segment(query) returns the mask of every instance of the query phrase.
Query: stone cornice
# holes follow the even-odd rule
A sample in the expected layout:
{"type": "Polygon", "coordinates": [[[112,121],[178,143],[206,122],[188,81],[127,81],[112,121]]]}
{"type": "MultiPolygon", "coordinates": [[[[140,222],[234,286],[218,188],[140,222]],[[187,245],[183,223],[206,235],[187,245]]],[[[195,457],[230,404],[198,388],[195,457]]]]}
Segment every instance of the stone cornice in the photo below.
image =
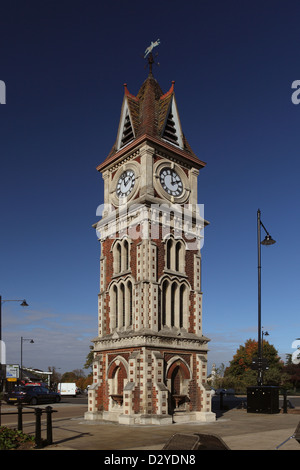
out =
{"type": "Polygon", "coordinates": [[[100,351],[115,349],[146,347],[165,348],[169,349],[192,350],[201,352],[207,352],[207,344],[210,340],[206,336],[198,337],[194,334],[182,333],[179,332],[176,336],[172,334],[146,333],[120,333],[116,332],[111,335],[103,337],[97,337],[93,339],[95,352],[100,351]]]}

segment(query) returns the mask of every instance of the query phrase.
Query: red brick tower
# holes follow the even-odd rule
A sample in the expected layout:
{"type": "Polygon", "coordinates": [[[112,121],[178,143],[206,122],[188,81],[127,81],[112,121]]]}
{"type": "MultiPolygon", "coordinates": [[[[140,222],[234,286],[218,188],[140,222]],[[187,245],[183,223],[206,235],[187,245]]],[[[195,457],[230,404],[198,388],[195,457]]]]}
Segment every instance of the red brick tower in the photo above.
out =
{"type": "Polygon", "coordinates": [[[216,417],[211,411],[211,394],[206,382],[207,374],[207,344],[209,340],[202,333],[201,255],[200,249],[204,220],[200,217],[197,202],[197,175],[205,165],[192,151],[182,131],[174,93],[174,83],[165,95],[154,78],[151,70],[136,96],[129,93],[126,84],[116,142],[108,156],[97,168],[104,178],[104,205],[101,220],[96,226],[101,244],[98,335],[94,340],[93,384],[89,391],[87,419],[105,419],[131,424],[156,424],[180,421],[212,421],[216,417]]]}

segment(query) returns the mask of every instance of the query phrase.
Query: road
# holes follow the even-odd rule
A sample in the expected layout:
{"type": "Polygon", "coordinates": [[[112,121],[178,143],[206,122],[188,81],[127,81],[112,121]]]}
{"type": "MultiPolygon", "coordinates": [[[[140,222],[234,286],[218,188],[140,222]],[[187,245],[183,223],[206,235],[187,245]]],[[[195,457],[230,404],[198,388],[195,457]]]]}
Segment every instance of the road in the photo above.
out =
{"type": "MultiPolygon", "coordinates": [[[[87,396],[80,396],[76,397],[63,397],[60,403],[52,403],[40,404],[36,406],[24,405],[22,417],[23,423],[23,429],[26,433],[26,423],[29,424],[35,421],[35,408],[45,409],[47,406],[51,406],[55,411],[52,415],[52,420],[70,418],[70,419],[75,418],[83,417],[85,412],[87,411],[87,405],[88,401],[87,396]]],[[[17,405],[8,405],[4,402],[2,402],[1,411],[1,426],[17,427],[18,419],[18,414],[17,405]]],[[[43,413],[43,420],[47,415],[43,413]]]]}
{"type": "Polygon", "coordinates": [[[73,404],[86,404],[86,406],[88,402],[88,398],[87,395],[79,395],[76,397],[63,397],[62,396],[61,403],[68,404],[66,403],[73,404]]]}

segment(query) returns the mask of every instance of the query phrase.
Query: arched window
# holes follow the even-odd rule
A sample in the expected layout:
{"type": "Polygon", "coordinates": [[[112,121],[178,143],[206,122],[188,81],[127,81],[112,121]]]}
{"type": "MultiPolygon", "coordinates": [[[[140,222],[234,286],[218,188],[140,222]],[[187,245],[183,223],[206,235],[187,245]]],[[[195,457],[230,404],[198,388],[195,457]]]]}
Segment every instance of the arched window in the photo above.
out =
{"type": "Polygon", "coordinates": [[[125,239],[123,242],[123,270],[128,270],[129,268],[129,245],[127,240],[125,239]]]}
{"type": "Polygon", "coordinates": [[[177,285],[174,281],[172,284],[171,291],[171,302],[170,321],[170,326],[177,326],[176,323],[176,309],[177,311],[176,299],[177,285]]]}
{"type": "Polygon", "coordinates": [[[183,240],[174,240],[172,237],[167,240],[166,245],[166,269],[178,272],[184,273],[185,269],[185,246],[183,240]]]}
{"type": "Polygon", "coordinates": [[[179,269],[179,258],[180,244],[178,243],[176,243],[175,250],[175,270],[178,271],[179,269]]]}
{"type": "Polygon", "coordinates": [[[113,292],[112,311],[112,328],[117,328],[118,326],[118,289],[116,285],[114,285],[113,288],[113,292]]]}
{"type": "Polygon", "coordinates": [[[165,280],[162,285],[162,324],[163,326],[167,324],[167,307],[168,309],[167,302],[167,293],[169,285],[169,281],[165,280]]]}
{"type": "Polygon", "coordinates": [[[128,304],[129,310],[129,323],[130,327],[132,325],[133,317],[133,298],[132,285],[131,281],[128,281],[127,286],[129,298],[129,306],[128,304]]]}
{"type": "Polygon", "coordinates": [[[120,327],[125,326],[125,288],[123,283],[121,283],[120,288],[121,303],[120,308],[120,313],[119,311],[120,317],[120,327]]]}
{"type": "Polygon", "coordinates": [[[114,274],[121,272],[121,246],[119,241],[118,241],[114,244],[113,251],[113,266],[114,274]]]}
{"type": "Polygon", "coordinates": [[[189,299],[188,297],[189,289],[186,283],[180,283],[176,280],[170,280],[166,279],[162,281],[161,290],[161,327],[168,326],[166,327],[187,328],[188,322],[188,307],[189,299]]]}
{"type": "Polygon", "coordinates": [[[134,298],[133,285],[132,280],[128,280],[115,283],[110,287],[110,306],[111,330],[115,329],[126,328],[133,325],[134,298]]]}
{"type": "Polygon", "coordinates": [[[171,269],[171,265],[172,249],[173,241],[171,238],[167,240],[166,249],[166,265],[167,269],[171,269]]]}
{"type": "Polygon", "coordinates": [[[114,245],[113,250],[113,266],[114,274],[120,274],[126,271],[130,268],[130,245],[127,239],[122,239],[124,240],[117,240],[114,245]]]}
{"type": "Polygon", "coordinates": [[[181,329],[184,325],[184,304],[186,287],[183,283],[180,287],[179,306],[179,326],[181,329]]]}
{"type": "Polygon", "coordinates": [[[119,242],[117,245],[117,267],[118,271],[116,272],[121,272],[122,270],[122,252],[121,245],[119,242]]]}

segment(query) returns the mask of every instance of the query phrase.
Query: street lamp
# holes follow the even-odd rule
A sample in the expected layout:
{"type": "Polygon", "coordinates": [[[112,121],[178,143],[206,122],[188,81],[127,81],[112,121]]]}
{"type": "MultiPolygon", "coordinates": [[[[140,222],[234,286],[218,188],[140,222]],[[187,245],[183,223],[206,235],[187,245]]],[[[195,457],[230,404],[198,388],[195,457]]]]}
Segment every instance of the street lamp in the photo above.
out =
{"type": "Polygon", "coordinates": [[[0,297],[0,370],[2,370],[2,359],[1,355],[2,349],[2,303],[7,302],[21,302],[20,306],[25,307],[29,306],[28,305],[26,301],[27,300],[18,300],[20,299],[15,300],[9,299],[3,300],[1,294],[0,297]]]}
{"type": "Polygon", "coordinates": [[[2,303],[7,302],[21,302],[20,306],[25,307],[29,306],[28,305],[25,299],[23,300],[18,300],[20,299],[14,300],[9,299],[3,300],[1,294],[0,296],[0,342],[2,339],[2,303]]]}
{"type": "MultiPolygon", "coordinates": [[[[7,302],[22,302],[20,305],[23,307],[29,306],[28,305],[26,301],[27,300],[15,300],[9,299],[3,300],[1,294],[0,297],[0,382],[1,388],[0,386],[0,391],[2,391],[2,349],[5,349],[3,348],[2,347],[2,303],[7,302]]],[[[0,401],[0,427],[1,425],[1,399],[0,401]]]]}
{"type": "Polygon", "coordinates": [[[257,237],[258,259],[258,375],[257,380],[258,386],[262,386],[263,382],[262,375],[263,375],[262,356],[262,338],[261,315],[261,245],[267,246],[272,245],[277,242],[273,239],[270,235],[263,224],[261,220],[261,212],[258,208],[257,215],[257,237]],[[262,226],[266,234],[265,239],[261,242],[261,228],[262,226]]]}
{"type": "Polygon", "coordinates": [[[269,336],[269,335],[268,331],[265,331],[265,333],[262,329],[262,358],[263,356],[263,337],[265,336],[269,336]]]}
{"type": "Polygon", "coordinates": [[[21,365],[20,376],[20,380],[22,380],[22,371],[23,361],[22,363],[23,359],[23,342],[25,341],[29,341],[30,343],[34,343],[33,339],[29,339],[21,337],[21,365]]]}

